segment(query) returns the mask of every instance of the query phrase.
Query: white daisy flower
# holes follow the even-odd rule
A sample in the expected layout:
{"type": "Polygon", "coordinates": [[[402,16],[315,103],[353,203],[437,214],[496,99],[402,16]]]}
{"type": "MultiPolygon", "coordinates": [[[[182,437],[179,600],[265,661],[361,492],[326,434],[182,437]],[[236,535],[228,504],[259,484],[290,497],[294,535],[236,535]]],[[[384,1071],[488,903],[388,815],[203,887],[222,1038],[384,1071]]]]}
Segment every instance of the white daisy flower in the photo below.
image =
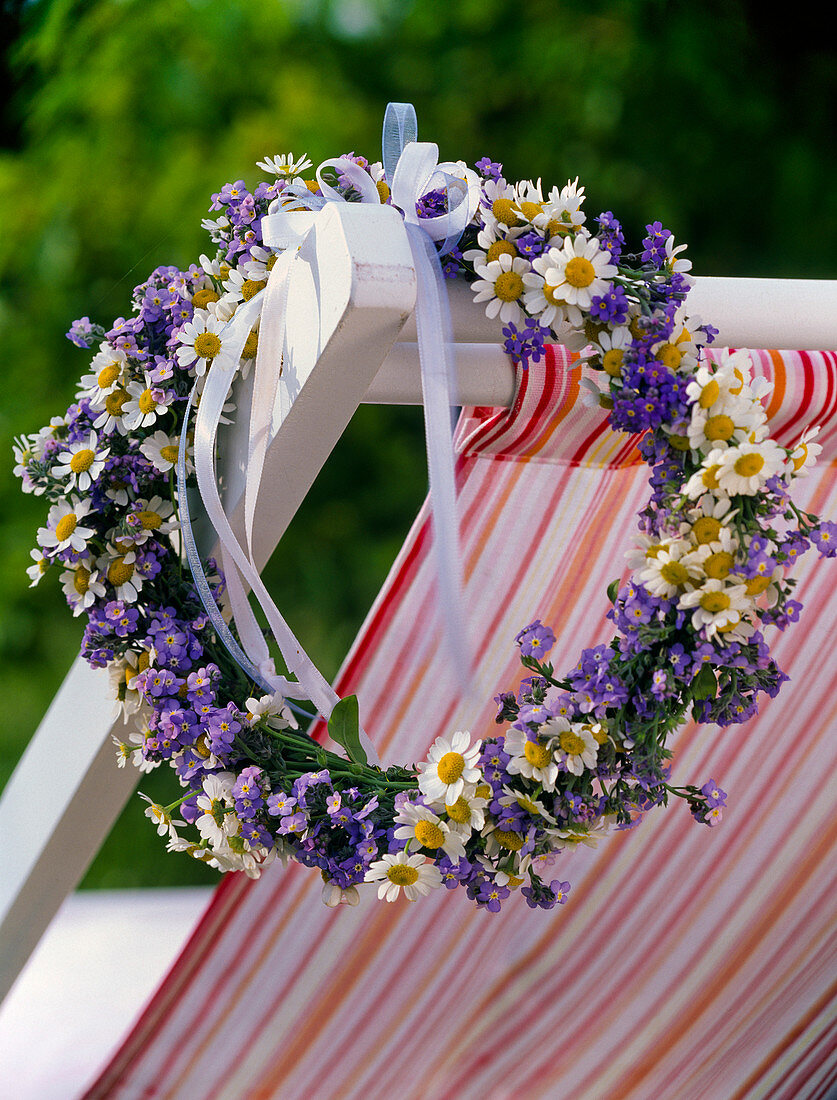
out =
{"type": "Polygon", "coordinates": [[[675,247],[675,240],[672,234],[666,239],[665,246],[665,252],[666,256],[665,265],[669,271],[677,273],[684,274],[692,269],[692,265],[691,261],[684,258],[678,259],[678,255],[686,250],[687,246],[685,244],[675,247]]]}
{"type": "Polygon", "coordinates": [[[91,411],[100,411],[93,423],[94,427],[108,436],[116,431],[123,436],[128,434],[129,430],[124,421],[123,413],[125,405],[131,396],[123,386],[119,385],[113,388],[110,392],[101,394],[97,399],[91,401],[91,411]]]}
{"type": "Polygon", "coordinates": [[[498,226],[483,226],[477,236],[477,247],[463,252],[463,258],[475,267],[485,265],[498,259],[500,255],[507,254],[514,258],[519,255],[517,248],[513,240],[498,232],[498,226]]]}
{"type": "Polygon", "coordinates": [[[144,583],[144,576],[136,570],[136,556],[133,551],[122,553],[117,552],[116,548],[109,545],[108,552],[98,559],[97,566],[103,573],[109,583],[115,590],[116,598],[127,603],[135,603],[144,583]]]}
{"type": "Polygon", "coordinates": [[[325,905],[332,908],[342,905],[356,906],[359,901],[359,895],[356,887],[352,885],[342,889],[334,880],[329,880],[324,883],[322,894],[322,899],[325,905]]]}
{"type": "Polygon", "coordinates": [[[394,833],[395,838],[409,842],[415,840],[421,847],[436,852],[440,847],[451,860],[458,861],[465,853],[463,836],[458,830],[454,830],[428,807],[410,802],[405,802],[394,818],[394,823],[399,826],[394,833]]]}
{"type": "MultiPolygon", "coordinates": [[[[154,466],[160,473],[165,473],[176,467],[178,459],[179,441],[176,436],[172,436],[161,430],[158,430],[140,445],[140,451],[154,466]]],[[[187,449],[187,459],[191,459],[193,449],[190,445],[187,449]]],[[[190,464],[187,460],[187,470],[190,464]]]]}
{"type": "Polygon", "coordinates": [[[153,383],[146,370],[143,381],[136,380],[129,383],[127,387],[129,398],[125,403],[123,409],[124,424],[131,431],[152,426],[159,415],[165,415],[174,397],[173,393],[162,390],[153,383]]]}
{"type": "Polygon", "coordinates": [[[789,456],[789,462],[792,468],[789,472],[791,477],[797,477],[806,476],[815,463],[823,448],[820,444],[812,442],[821,430],[820,426],[807,428],[789,456]]]}
{"type": "Polygon", "coordinates": [[[598,336],[594,345],[600,359],[603,370],[612,379],[619,379],[621,375],[625,351],[630,346],[632,338],[628,326],[618,326],[609,330],[603,330],[598,336]]]}
{"type": "Polygon", "coordinates": [[[460,796],[480,781],[481,773],[477,763],[482,742],[478,741],[470,747],[470,734],[466,731],[456,731],[450,739],[441,736],[436,739],[429,752],[427,761],[418,765],[418,785],[423,795],[432,803],[454,804],[460,796]]]}
{"type": "Polygon", "coordinates": [[[264,720],[275,729],[290,728],[298,729],[298,722],[282,696],[277,694],[274,695],[265,695],[259,698],[247,698],[246,703],[247,713],[246,717],[249,724],[264,720]]]}
{"type": "Polygon", "coordinates": [[[543,737],[532,741],[523,730],[512,728],[505,734],[504,751],[510,754],[511,758],[505,768],[511,774],[520,774],[536,783],[540,783],[548,792],[554,789],[558,773],[558,765],[554,758],[552,747],[544,742],[543,738],[550,738],[555,722],[564,720],[550,719],[542,729],[543,737]]]}
{"type": "Polygon", "coordinates": [[[695,552],[689,552],[691,548],[680,539],[666,542],[639,573],[636,579],[653,595],[666,599],[671,599],[677,596],[688,587],[701,580],[704,574],[699,555],[695,552]]]}
{"type": "Polygon", "coordinates": [[[655,344],[652,350],[656,359],[672,371],[682,371],[685,375],[694,372],[698,365],[698,349],[693,340],[690,329],[684,324],[680,324],[673,331],[666,341],[655,344]]]}
{"type": "Polygon", "coordinates": [[[171,501],[165,501],[159,496],[155,496],[151,499],[139,498],[132,503],[131,513],[139,519],[139,525],[131,534],[130,538],[135,544],[140,545],[156,535],[168,534],[179,528],[179,523],[173,516],[174,509],[171,501]]]}
{"type": "Polygon", "coordinates": [[[744,441],[739,446],[728,449],[722,457],[717,475],[719,486],[725,492],[731,495],[756,495],[771,477],[785,472],[787,461],[787,452],[772,440],[768,439],[759,443],[744,441]]]}
{"type": "Polygon", "coordinates": [[[728,626],[735,626],[753,606],[744,585],[727,584],[724,580],[707,579],[704,584],[682,595],[678,603],[678,607],[685,610],[692,610],[692,624],[696,632],[705,627],[707,637],[710,638],[728,626]]]}
{"type": "Polygon", "coordinates": [[[409,855],[405,852],[394,854],[385,854],[381,860],[373,861],[366,873],[364,882],[380,883],[378,890],[378,898],[391,902],[395,901],[402,889],[409,902],[414,901],[441,885],[441,875],[437,867],[420,854],[409,855]]]}
{"type": "Polygon", "coordinates": [[[149,804],[144,813],[156,826],[158,835],[163,836],[167,836],[171,840],[177,838],[178,834],[175,824],[171,816],[164,807],[153,802],[151,798],[141,792],[138,792],[140,798],[149,804]]]}
{"type": "Polygon", "coordinates": [[[124,350],[112,347],[104,341],[91,362],[91,373],[83,376],[80,381],[77,395],[78,399],[89,398],[95,401],[100,400],[115,389],[119,384],[126,366],[127,354],[124,350]]]}
{"type": "Polygon", "coordinates": [[[85,558],[63,572],[59,578],[66,598],[73,611],[73,615],[77,616],[97,599],[102,598],[105,594],[105,586],[101,583],[98,572],[91,568],[92,562],[85,558]]]}
{"type": "Polygon", "coordinates": [[[52,467],[53,476],[67,478],[65,489],[70,490],[76,488],[81,492],[88,490],[101,474],[110,451],[109,447],[99,449],[97,433],[91,430],[88,437],[77,442],[58,454],[58,464],[52,467]]]}
{"type": "Polygon", "coordinates": [[[505,807],[517,805],[532,816],[541,817],[552,824],[557,824],[556,820],[551,815],[542,801],[519,790],[515,790],[505,784],[503,788],[504,793],[500,798],[500,804],[505,807]]]}
{"type": "Polygon", "coordinates": [[[691,539],[697,546],[721,541],[723,550],[733,549],[737,544],[732,526],[732,521],[738,513],[738,509],[733,509],[731,501],[725,497],[715,498],[713,494],[706,493],[699,500],[696,507],[690,510],[680,528],[679,533],[681,537],[691,539]]]}
{"type": "Polygon", "coordinates": [[[559,324],[566,319],[563,300],[554,293],[562,277],[561,267],[558,261],[559,250],[553,248],[535,258],[532,264],[532,270],[523,276],[524,285],[527,289],[524,295],[524,305],[529,314],[538,318],[542,324],[551,327],[555,324],[559,324]]]}
{"type": "Polygon", "coordinates": [[[26,568],[26,572],[30,579],[30,583],[29,587],[35,587],[40,581],[43,576],[50,567],[51,563],[43,554],[40,549],[31,549],[30,556],[33,560],[34,564],[26,568]]]}
{"type": "Polygon", "coordinates": [[[516,205],[515,189],[502,178],[482,181],[482,194],[479,211],[484,227],[500,234],[508,235],[522,232],[523,223],[516,205]]]}
{"type": "Polygon", "coordinates": [[[181,346],[176,350],[176,357],[181,368],[187,368],[194,371],[197,376],[203,376],[212,362],[219,357],[224,360],[224,341],[222,337],[226,323],[211,315],[206,310],[196,310],[192,321],[185,324],[178,333],[178,340],[181,346]]]}
{"type": "Polygon", "coordinates": [[[524,316],[520,303],[525,292],[524,275],[531,270],[529,261],[521,257],[515,257],[503,252],[498,258],[475,269],[476,273],[479,277],[472,285],[475,302],[487,302],[486,315],[492,319],[498,317],[504,323],[521,323],[524,316]]]}
{"type": "Polygon", "coordinates": [[[486,784],[479,784],[474,794],[461,794],[454,803],[446,803],[445,810],[450,828],[461,833],[467,838],[473,830],[481,830],[485,823],[485,810],[488,805],[491,788],[486,784]]]}
{"type": "Polygon", "coordinates": [[[715,448],[703,457],[701,468],[695,472],[683,486],[682,493],[693,500],[709,494],[715,497],[722,497],[727,496],[718,483],[718,477],[721,461],[725,452],[726,448],[715,448]]]}
{"type": "Polygon", "coordinates": [[[222,846],[228,837],[235,835],[238,831],[240,823],[233,810],[234,804],[232,794],[235,778],[230,772],[220,772],[204,776],[202,783],[202,792],[197,797],[197,806],[201,813],[196,820],[195,824],[202,836],[207,839],[214,848],[222,846]]]}
{"type": "Polygon", "coordinates": [[[617,267],[610,262],[610,252],[601,248],[599,239],[579,233],[574,240],[567,238],[562,249],[551,250],[556,252],[555,262],[558,269],[555,275],[549,277],[557,280],[552,291],[555,298],[566,303],[567,318],[573,325],[580,326],[583,320],[582,310],[589,310],[593,297],[606,293],[610,285],[609,281],[617,272],[617,267]]]}
{"type": "Polygon", "coordinates": [[[556,850],[567,848],[574,848],[581,844],[590,847],[595,848],[600,840],[609,834],[616,822],[616,815],[612,814],[595,819],[590,825],[574,829],[565,829],[547,830],[556,850]]]}
{"type": "Polygon", "coordinates": [[[554,740],[556,758],[559,764],[563,763],[568,771],[575,775],[581,775],[585,769],[595,768],[600,743],[604,743],[606,734],[601,742],[597,739],[597,735],[602,735],[602,729],[599,725],[572,723],[564,718],[554,718],[542,728],[542,735],[554,740]]]}
{"type": "Polygon", "coordinates": [[[293,154],[289,152],[288,154],[278,154],[258,162],[256,166],[266,172],[272,174],[278,178],[294,177],[312,167],[312,161],[305,155],[295,159],[293,154]]]}
{"type": "Polygon", "coordinates": [[[223,301],[236,304],[248,301],[266,287],[267,277],[257,279],[251,278],[246,269],[247,265],[240,269],[236,268],[231,269],[223,284],[226,292],[223,301]]]}
{"type": "Polygon", "coordinates": [[[581,209],[585,194],[584,187],[578,187],[578,178],[574,181],[569,181],[563,188],[553,187],[544,203],[543,211],[534,219],[535,226],[545,233],[546,237],[564,236],[569,232],[579,229],[585,223],[586,215],[581,209]]]}
{"type": "Polygon", "coordinates": [[[223,215],[216,219],[202,219],[201,225],[204,230],[208,232],[213,243],[220,244],[226,241],[229,231],[231,223],[227,217],[223,215]]]}
{"type": "Polygon", "coordinates": [[[51,507],[47,519],[47,526],[38,530],[37,539],[40,546],[55,553],[69,548],[81,554],[85,549],[88,540],[96,534],[94,529],[80,525],[80,520],[90,513],[91,507],[89,500],[73,497],[60,501],[51,507]]]}

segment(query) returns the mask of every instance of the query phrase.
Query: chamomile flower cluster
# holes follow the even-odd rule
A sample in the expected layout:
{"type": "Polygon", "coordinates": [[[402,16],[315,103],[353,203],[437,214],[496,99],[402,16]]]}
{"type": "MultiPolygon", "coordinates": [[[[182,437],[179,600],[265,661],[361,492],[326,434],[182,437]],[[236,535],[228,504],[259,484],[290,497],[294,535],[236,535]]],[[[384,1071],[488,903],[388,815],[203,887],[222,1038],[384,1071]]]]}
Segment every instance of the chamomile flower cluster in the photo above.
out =
{"type": "MultiPolygon", "coordinates": [[[[149,802],[144,812],[171,851],[255,877],[277,857],[320,870],[326,905],[356,904],[361,884],[371,884],[383,901],[417,900],[435,889],[461,886],[480,908],[494,913],[517,888],[531,907],[551,908],[568,900],[563,862],[577,845],[593,845],[611,829],[633,826],[647,809],[678,794],[708,826],[720,821],[726,796],[714,782],[679,789],[668,784],[666,737],[688,714],[724,725],[750,717],[759,692],[776,693],[782,680],[761,631],[799,616],[788,568],[813,541],[825,557],[837,554],[837,527],[795,509],[787,493],[795,477],[804,476],[820,449],[812,428],[788,451],[769,439],[764,385],[752,380],[745,352],[710,362],[705,353],[713,328],[685,314],[689,262],[661,223],[649,224],[641,248],[629,253],[619,221],[608,211],[589,221],[579,180],[545,191],[539,182],[508,183],[500,166],[486,158],[460,176],[479,192],[471,222],[441,256],[444,275],[470,281],[476,305],[502,328],[508,352],[523,365],[540,358],[545,340],[556,338],[581,352],[591,370],[587,398],[608,408],[612,427],[644,434],[641,448],[651,468],[652,497],[643,515],[629,584],[612,593],[613,642],[583,651],[577,666],[561,679],[546,659],[555,635],[538,620],[517,635],[526,676],[515,691],[497,695],[499,732],[459,730],[437,738],[418,766],[371,767],[345,742],[347,756],[322,747],[305,730],[316,715],[277,696],[262,696],[216,634],[182,552],[180,502],[192,474],[192,442],[183,424],[187,398],[199,401],[210,366],[219,364],[233,380],[248,373],[259,347],[258,309],[244,348],[231,338],[229,324],[242,306],[258,307],[280,251],[264,244],[262,216],[323,200],[310,160],[287,152],[259,162],[268,178],[252,190],[240,179],[211,196],[208,252],[186,270],[160,266],[133,292],[131,313],[106,329],[82,317],[67,335],[89,358],[67,413],[14,443],[14,463],[24,492],[45,497],[46,511],[27,572],[33,585],[55,572],[73,614],[87,619],[81,652],[94,667],[107,668],[116,706],[130,724],[116,746],[119,766],[170,767],[180,793],[167,806],[149,802]],[[188,482],[177,483],[181,441],[188,482]]],[[[350,154],[355,169],[331,172],[329,190],[348,201],[367,200],[392,203],[382,166],[350,154]]],[[[416,209],[419,220],[447,212],[445,189],[423,194],[416,209]]],[[[225,580],[212,560],[204,565],[210,592],[219,593],[225,580]]]]}

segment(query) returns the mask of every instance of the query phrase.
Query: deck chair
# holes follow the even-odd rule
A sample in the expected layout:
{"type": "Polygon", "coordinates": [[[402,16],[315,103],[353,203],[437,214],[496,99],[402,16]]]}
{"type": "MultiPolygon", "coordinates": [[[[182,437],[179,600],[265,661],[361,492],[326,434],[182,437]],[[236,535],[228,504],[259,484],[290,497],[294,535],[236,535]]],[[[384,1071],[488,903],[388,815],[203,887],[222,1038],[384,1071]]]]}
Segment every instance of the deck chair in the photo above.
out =
{"type": "MultiPolygon", "coordinates": [[[[837,1079],[834,1011],[834,797],[827,784],[837,756],[837,658],[829,644],[837,603],[828,569],[813,569],[810,553],[798,572],[804,621],[777,641],[773,652],[792,682],[747,725],[726,729],[686,726],[675,740],[675,781],[717,780],[730,792],[730,811],[721,829],[703,830],[678,806],[569,858],[561,874],[574,882],[569,904],[546,915],[511,903],[497,916],[473,910],[465,899],[436,893],[418,904],[381,905],[370,895],[356,909],[323,907],[319,879],[299,866],[270,866],[257,882],[236,874],[224,878],[192,938],[87,1097],[325,1099],[335,1096],[424,1100],[455,1096],[496,1098],[646,1098],[825,1097],[837,1079]]],[[[512,641],[520,627],[538,617],[556,630],[555,667],[572,665],[581,649],[608,639],[606,587],[619,570],[647,489],[635,438],[609,432],[603,412],[580,401],[579,373],[566,350],[551,347],[545,361],[515,373],[510,409],[483,402],[463,410],[455,436],[466,598],[478,639],[475,702],[463,702],[444,652],[438,618],[428,507],[424,505],[334,685],[339,695],[357,692],[366,728],[384,762],[420,760],[436,736],[457,729],[492,735],[496,692],[514,687],[521,673],[512,641]]],[[[800,483],[800,506],[831,516],[837,504],[837,355],[831,352],[759,351],[755,368],[773,382],[772,435],[787,446],[811,423],[821,424],[824,449],[816,472],[800,483]]],[[[496,362],[488,346],[473,358],[496,362]]]]}

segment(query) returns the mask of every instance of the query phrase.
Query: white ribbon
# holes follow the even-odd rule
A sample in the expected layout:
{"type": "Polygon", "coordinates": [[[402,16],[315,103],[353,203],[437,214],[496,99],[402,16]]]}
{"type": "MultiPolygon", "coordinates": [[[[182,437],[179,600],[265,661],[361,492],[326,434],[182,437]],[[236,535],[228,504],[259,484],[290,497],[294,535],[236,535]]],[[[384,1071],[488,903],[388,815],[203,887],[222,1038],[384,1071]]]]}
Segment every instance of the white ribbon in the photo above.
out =
{"type": "MultiPolygon", "coordinates": [[[[365,170],[345,157],[324,162],[317,169],[320,197],[300,186],[285,188],[281,199],[262,220],[263,243],[282,252],[271,271],[266,289],[240,307],[222,334],[223,351],[208,370],[195,424],[194,458],[200,493],[209,519],[217,533],[232,612],[242,645],[231,651],[250,675],[287,698],[307,697],[326,718],[339,698],[294,637],[263,584],[253,554],[257,502],[276,408],[279,429],[291,405],[287,387],[280,386],[283,362],[289,361],[286,325],[288,289],[294,259],[318,212],[328,202],[346,200],[324,177],[329,168],[348,180],[362,202],[381,202],[376,184],[365,170]],[[250,421],[245,499],[246,552],[234,534],[219,498],[215,470],[215,446],[218,427],[232,376],[229,366],[238,362],[248,335],[261,314],[250,421]],[[298,679],[296,685],[275,673],[266,642],[247,598],[245,582],[257,597],[289,670],[298,679]]],[[[442,611],[452,660],[464,690],[470,680],[470,645],[466,634],[455,504],[455,488],[450,414],[455,369],[448,304],[439,257],[458,239],[475,214],[481,188],[476,174],[456,164],[438,164],[438,148],[430,143],[409,142],[403,149],[392,174],[392,202],[402,211],[416,269],[418,284],[416,313],[426,424],[428,467],[442,611]],[[446,188],[448,211],[435,217],[418,218],[417,201],[435,187],[446,188]]],[[[378,759],[368,738],[361,729],[361,740],[370,759],[378,759]]]]}

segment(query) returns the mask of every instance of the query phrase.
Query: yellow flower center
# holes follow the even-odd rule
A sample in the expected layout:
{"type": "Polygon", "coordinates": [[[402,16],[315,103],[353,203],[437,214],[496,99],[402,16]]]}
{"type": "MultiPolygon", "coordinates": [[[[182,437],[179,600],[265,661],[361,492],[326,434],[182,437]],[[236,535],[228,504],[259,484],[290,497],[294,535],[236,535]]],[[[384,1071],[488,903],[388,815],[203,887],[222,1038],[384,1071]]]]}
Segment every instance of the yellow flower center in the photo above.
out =
{"type": "Polygon", "coordinates": [[[703,388],[699,400],[700,407],[704,409],[709,409],[718,399],[720,395],[720,386],[716,379],[712,378],[703,388]]]}
{"type": "Polygon", "coordinates": [[[708,418],[705,426],[704,433],[707,439],[711,441],[728,441],[732,436],[735,430],[735,425],[731,418],[722,414],[708,418]]]}
{"type": "Polygon", "coordinates": [[[484,799],[489,799],[492,793],[490,785],[486,783],[480,783],[476,788],[476,797],[484,799]]]}
{"type": "Polygon", "coordinates": [[[108,414],[115,417],[120,415],[124,404],[129,399],[129,395],[127,391],[123,389],[116,389],[105,398],[105,408],[108,414]]]}
{"type": "Polygon", "coordinates": [[[448,752],[442,756],[437,765],[437,773],[440,780],[447,785],[451,785],[457,781],[463,773],[465,765],[464,757],[460,753],[452,752],[448,752]]]}
{"type": "Polygon", "coordinates": [[[607,733],[603,727],[598,725],[596,726],[588,726],[586,727],[598,745],[604,745],[608,739],[607,733]]]}
{"type": "Polygon", "coordinates": [[[583,753],[586,747],[584,739],[578,734],[571,730],[567,730],[562,732],[559,737],[559,744],[562,751],[569,755],[579,755],[583,753]]]}
{"type": "Polygon", "coordinates": [[[746,594],[752,596],[759,595],[765,591],[771,583],[772,577],[766,576],[757,576],[747,581],[746,588],[746,594]]]}
{"type": "Polygon", "coordinates": [[[717,539],[721,529],[721,524],[719,520],[713,517],[706,516],[702,516],[697,519],[692,528],[692,531],[698,543],[703,544],[711,543],[717,539]]]}
{"type": "Polygon", "coordinates": [[[75,572],[73,582],[74,589],[80,595],[84,595],[89,589],[90,571],[82,566],[77,566],[75,572]]]}
{"type": "Polygon", "coordinates": [[[383,179],[376,182],[376,186],[381,202],[385,203],[391,193],[388,184],[383,179]]]}
{"type": "Polygon", "coordinates": [[[543,205],[535,202],[528,201],[518,202],[518,208],[525,219],[532,223],[536,217],[543,212],[543,205]]]}
{"type": "Polygon", "coordinates": [[[503,271],[496,279],[494,285],[494,291],[496,296],[502,301],[509,302],[517,300],[522,294],[524,290],[524,285],[521,275],[513,271],[503,271]]]}
{"type": "Polygon", "coordinates": [[[732,370],[738,382],[738,385],[734,387],[730,387],[730,393],[734,395],[740,394],[743,388],[745,380],[742,372],[737,367],[732,370]]]}
{"type": "Polygon", "coordinates": [[[524,747],[524,755],[527,761],[535,768],[541,769],[547,767],[551,760],[552,755],[550,750],[546,747],[535,742],[527,741],[524,747]]]}
{"type": "Polygon", "coordinates": [[[415,826],[415,834],[416,838],[423,847],[430,849],[437,849],[443,844],[444,838],[444,834],[441,828],[433,822],[426,820],[419,820],[415,826]]]}
{"type": "Polygon", "coordinates": [[[723,579],[727,577],[731,571],[734,563],[734,556],[728,552],[720,551],[709,556],[704,563],[704,569],[707,576],[713,579],[723,579]]]}
{"type": "Polygon", "coordinates": [[[504,848],[511,851],[518,851],[522,848],[524,841],[524,837],[520,834],[512,830],[506,830],[498,829],[493,833],[500,847],[504,848]]]}
{"type": "Polygon", "coordinates": [[[723,592],[707,592],[702,595],[700,599],[700,606],[706,611],[712,614],[718,613],[728,609],[731,602],[729,596],[723,592]]]}
{"type": "Polygon", "coordinates": [[[515,257],[518,255],[517,250],[513,243],[507,240],[499,239],[491,244],[486,252],[486,262],[492,262],[497,260],[500,255],[506,254],[515,257]]]}
{"type": "Polygon", "coordinates": [[[241,290],[244,301],[248,301],[253,298],[256,294],[266,286],[266,280],[257,281],[257,280],[248,279],[243,282],[241,290]]]}
{"type": "Polygon", "coordinates": [[[602,359],[602,365],[605,372],[610,376],[615,378],[621,376],[621,370],[624,357],[624,350],[612,348],[605,353],[602,359]]]}
{"type": "Polygon", "coordinates": [[[157,512],[145,510],[138,513],[138,517],[142,526],[143,530],[155,530],[161,527],[162,522],[162,518],[157,512]]]}
{"type": "Polygon", "coordinates": [[[492,211],[493,215],[497,221],[510,227],[517,225],[519,220],[517,212],[511,199],[503,198],[497,198],[492,205],[492,211]]]}
{"type": "Polygon", "coordinates": [[[735,461],[734,466],[735,473],[742,477],[749,477],[754,476],[760,472],[764,465],[764,459],[761,454],[753,453],[742,455],[735,461]]]}
{"type": "Polygon", "coordinates": [[[157,404],[153,396],[150,388],[146,388],[140,395],[138,401],[138,405],[139,409],[143,414],[147,414],[155,410],[157,404]]]}
{"type": "Polygon", "coordinates": [[[204,288],[195,292],[191,299],[193,306],[200,309],[205,309],[210,302],[219,301],[219,294],[213,288],[204,288]]]}
{"type": "Polygon", "coordinates": [[[591,285],[595,278],[595,270],[593,264],[588,260],[582,257],[575,257],[567,263],[564,274],[565,281],[576,288],[583,288],[591,285]]]}
{"type": "Polygon", "coordinates": [[[683,356],[681,351],[675,345],[670,343],[666,343],[656,352],[656,359],[671,370],[677,370],[681,364],[683,356]]]}
{"type": "Polygon", "coordinates": [[[413,885],[419,879],[419,871],[414,867],[407,864],[393,864],[387,871],[387,877],[389,881],[399,886],[413,885]]]}
{"type": "Polygon", "coordinates": [[[55,533],[57,539],[62,542],[70,537],[74,531],[77,525],[77,518],[74,512],[66,515],[56,524],[55,533]]]}
{"type": "Polygon", "coordinates": [[[555,292],[557,288],[545,281],[542,288],[542,292],[546,301],[551,305],[559,305],[561,300],[557,298],[555,292]]]}
{"type": "Polygon", "coordinates": [[[663,579],[668,585],[680,586],[685,585],[689,578],[688,570],[678,562],[667,562],[662,568],[660,572],[663,579]]]}
{"type": "Polygon", "coordinates": [[[719,465],[714,465],[704,469],[701,476],[702,484],[708,489],[712,490],[718,488],[719,484],[717,477],[717,473],[719,469],[719,465]]]}
{"type": "Polygon", "coordinates": [[[690,449],[690,443],[688,437],[680,434],[675,434],[669,435],[669,443],[672,448],[678,451],[684,452],[690,449]]]}
{"type": "Polygon", "coordinates": [[[258,348],[258,333],[254,330],[249,333],[244,345],[241,358],[246,359],[252,359],[256,356],[258,348]]]}
{"type": "Polygon", "coordinates": [[[445,808],[449,818],[459,824],[466,824],[470,822],[471,810],[469,802],[464,795],[459,797],[453,805],[446,804],[445,808]]]}
{"type": "Polygon", "coordinates": [[[105,389],[112,385],[120,375],[120,365],[114,362],[103,368],[99,373],[97,377],[97,384],[101,389],[105,389]]]}
{"type": "Polygon", "coordinates": [[[209,757],[211,753],[211,751],[207,742],[206,736],[202,734],[194,744],[192,747],[198,755],[205,759],[209,757]]]}
{"type": "Polygon", "coordinates": [[[161,447],[160,452],[161,456],[164,460],[173,464],[177,463],[179,449],[177,445],[173,444],[168,444],[161,447]]]}
{"type": "Polygon", "coordinates": [[[93,450],[87,449],[81,449],[74,454],[70,461],[70,468],[75,474],[85,472],[91,468],[95,460],[95,454],[93,450]]]}
{"type": "Polygon", "coordinates": [[[194,345],[196,353],[199,357],[210,359],[216,357],[221,350],[221,342],[219,338],[215,333],[209,332],[203,332],[198,335],[195,340],[194,345]]]}
{"type": "Polygon", "coordinates": [[[126,583],[131,579],[134,573],[134,563],[125,563],[124,557],[117,557],[110,565],[107,572],[108,579],[113,586],[117,588],[126,583]]]}

